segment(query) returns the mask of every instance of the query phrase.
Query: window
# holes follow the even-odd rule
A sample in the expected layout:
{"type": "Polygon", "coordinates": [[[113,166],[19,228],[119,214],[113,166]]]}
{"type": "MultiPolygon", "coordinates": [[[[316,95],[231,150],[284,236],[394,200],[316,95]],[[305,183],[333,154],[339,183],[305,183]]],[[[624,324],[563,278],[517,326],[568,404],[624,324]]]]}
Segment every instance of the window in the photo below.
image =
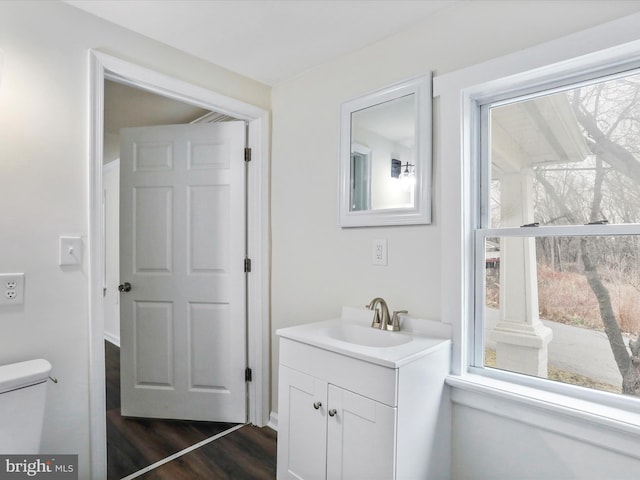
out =
{"type": "Polygon", "coordinates": [[[526,375],[521,379],[538,384],[551,381],[640,398],[640,71],[631,70],[564,85],[532,89],[521,94],[477,100],[480,110],[479,198],[475,236],[476,322],[472,356],[473,368],[494,375],[526,375]]]}

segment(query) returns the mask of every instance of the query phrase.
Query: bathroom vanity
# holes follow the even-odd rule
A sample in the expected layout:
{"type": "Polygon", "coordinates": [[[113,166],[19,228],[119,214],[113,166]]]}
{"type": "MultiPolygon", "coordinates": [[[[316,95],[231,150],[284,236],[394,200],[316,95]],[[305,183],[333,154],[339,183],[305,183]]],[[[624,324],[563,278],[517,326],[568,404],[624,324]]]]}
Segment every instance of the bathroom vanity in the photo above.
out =
{"type": "Polygon", "coordinates": [[[413,319],[404,321],[405,327],[411,324],[412,331],[391,332],[371,329],[371,311],[344,308],[342,318],[277,330],[280,341],[277,479],[381,479],[444,479],[450,476],[450,421],[449,404],[444,380],[449,371],[451,341],[440,332],[428,334],[430,322],[413,319]]]}

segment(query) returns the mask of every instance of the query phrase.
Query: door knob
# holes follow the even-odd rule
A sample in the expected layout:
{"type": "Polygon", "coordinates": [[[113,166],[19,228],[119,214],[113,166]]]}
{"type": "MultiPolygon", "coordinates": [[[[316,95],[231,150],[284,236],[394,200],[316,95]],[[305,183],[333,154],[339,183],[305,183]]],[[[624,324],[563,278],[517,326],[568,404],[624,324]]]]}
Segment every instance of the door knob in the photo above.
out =
{"type": "Polygon", "coordinates": [[[314,409],[319,409],[322,405],[322,403],[318,401],[313,404],[314,409]]]}
{"type": "Polygon", "coordinates": [[[330,411],[329,409],[329,413],[328,411],[329,416],[333,417],[337,414],[337,410],[335,409],[331,409],[330,411]]]}
{"type": "Polygon", "coordinates": [[[132,287],[132,286],[129,282],[125,282],[125,283],[118,286],[118,291],[121,292],[127,292],[131,291],[132,287]]]}

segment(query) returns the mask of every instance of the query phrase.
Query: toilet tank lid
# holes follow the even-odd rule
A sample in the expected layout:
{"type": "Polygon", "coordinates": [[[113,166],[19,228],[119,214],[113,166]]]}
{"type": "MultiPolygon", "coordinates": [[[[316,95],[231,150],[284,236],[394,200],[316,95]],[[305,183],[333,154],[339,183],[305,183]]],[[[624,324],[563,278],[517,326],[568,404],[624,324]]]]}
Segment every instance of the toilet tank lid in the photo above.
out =
{"type": "Polygon", "coordinates": [[[0,366],[0,393],[2,393],[32,385],[46,381],[51,370],[51,365],[47,360],[41,359],[36,359],[27,361],[0,366]]]}

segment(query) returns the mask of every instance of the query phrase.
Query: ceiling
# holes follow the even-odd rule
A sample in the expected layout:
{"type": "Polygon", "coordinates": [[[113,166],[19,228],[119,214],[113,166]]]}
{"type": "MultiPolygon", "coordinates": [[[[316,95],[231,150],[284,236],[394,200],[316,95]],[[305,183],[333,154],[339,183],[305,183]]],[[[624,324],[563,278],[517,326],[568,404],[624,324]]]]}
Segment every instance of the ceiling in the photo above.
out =
{"type": "Polygon", "coordinates": [[[415,144],[416,120],[416,103],[415,94],[411,94],[399,98],[376,105],[351,113],[352,129],[364,130],[374,134],[381,138],[404,146],[408,148],[413,148],[415,144]]]}
{"type": "Polygon", "coordinates": [[[105,81],[104,126],[105,133],[118,135],[121,128],[144,126],[167,125],[188,123],[205,115],[209,112],[203,109],[146,91],[111,81],[105,81]]]}
{"type": "Polygon", "coordinates": [[[245,76],[269,85],[273,85],[340,56],[360,49],[412,26],[437,11],[453,4],[457,0],[162,0],[62,0],[66,3],[121,26],[245,76]]]}

